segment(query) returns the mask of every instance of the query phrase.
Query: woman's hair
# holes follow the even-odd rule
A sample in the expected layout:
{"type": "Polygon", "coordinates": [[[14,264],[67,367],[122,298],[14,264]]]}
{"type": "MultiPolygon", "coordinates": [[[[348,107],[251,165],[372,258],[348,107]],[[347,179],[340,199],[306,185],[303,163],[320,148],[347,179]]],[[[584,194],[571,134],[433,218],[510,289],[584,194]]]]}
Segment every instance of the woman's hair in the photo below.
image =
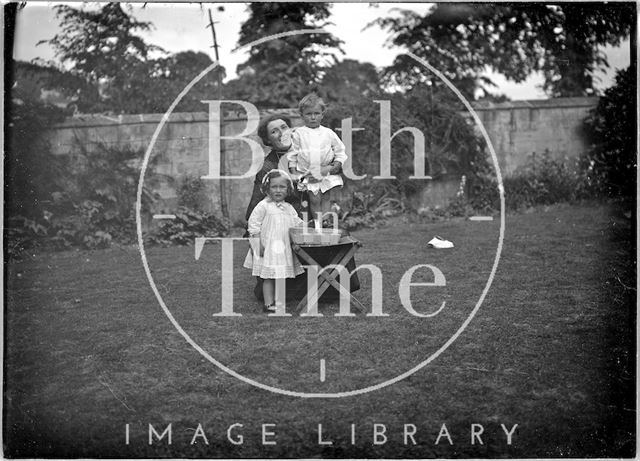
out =
{"type": "Polygon", "coordinates": [[[298,104],[299,112],[302,113],[306,107],[307,108],[312,107],[319,104],[323,112],[326,110],[327,106],[324,102],[322,98],[315,92],[311,92],[302,98],[298,104]]]}
{"type": "Polygon", "coordinates": [[[272,179],[280,177],[284,177],[287,181],[287,195],[293,194],[293,183],[291,178],[288,173],[278,169],[273,169],[266,173],[262,180],[262,184],[260,189],[263,194],[267,195],[270,185],[272,179]]]}
{"type": "Polygon", "coordinates": [[[265,146],[271,146],[269,141],[267,128],[268,124],[276,120],[283,120],[287,125],[291,129],[292,125],[290,118],[288,116],[280,114],[271,114],[261,120],[257,130],[257,134],[260,138],[262,142],[265,146]]]}

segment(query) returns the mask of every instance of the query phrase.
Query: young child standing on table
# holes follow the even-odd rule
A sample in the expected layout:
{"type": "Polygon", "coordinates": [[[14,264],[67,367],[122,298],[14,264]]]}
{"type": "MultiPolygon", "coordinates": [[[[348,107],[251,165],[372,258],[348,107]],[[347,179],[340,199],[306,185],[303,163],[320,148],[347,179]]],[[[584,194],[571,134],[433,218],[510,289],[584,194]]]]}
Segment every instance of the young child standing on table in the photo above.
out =
{"type": "Polygon", "coordinates": [[[302,225],[303,221],[298,216],[292,205],[284,200],[293,190],[293,183],[288,173],[282,170],[272,169],[264,177],[262,181],[262,190],[267,196],[256,205],[248,220],[248,231],[250,235],[251,248],[244,262],[244,267],[252,269],[252,275],[263,279],[264,311],[269,312],[275,312],[275,285],[276,279],[294,278],[304,272],[297,258],[293,253],[290,242],[289,231],[291,227],[302,225]]]}
{"type": "Polygon", "coordinates": [[[308,190],[310,210],[313,218],[317,219],[317,212],[328,213],[331,209],[331,201],[330,190],[337,187],[343,186],[344,182],[340,174],[342,165],[347,159],[344,144],[334,131],[321,125],[321,122],[326,110],[326,106],[323,100],[315,93],[311,93],[302,98],[299,104],[299,110],[305,125],[294,130],[292,137],[292,151],[287,155],[289,170],[294,179],[299,179],[301,188],[308,190]]]}

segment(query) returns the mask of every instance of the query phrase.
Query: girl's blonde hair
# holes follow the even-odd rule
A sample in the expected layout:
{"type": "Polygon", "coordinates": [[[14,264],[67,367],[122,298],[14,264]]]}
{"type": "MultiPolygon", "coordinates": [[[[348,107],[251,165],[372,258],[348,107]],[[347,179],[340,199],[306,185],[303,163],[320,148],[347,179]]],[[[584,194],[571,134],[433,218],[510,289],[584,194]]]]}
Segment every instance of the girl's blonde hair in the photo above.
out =
{"type": "Polygon", "coordinates": [[[305,108],[313,107],[319,104],[323,112],[327,111],[326,110],[327,106],[321,97],[315,92],[311,92],[305,96],[301,99],[298,105],[299,111],[301,114],[305,108]]]}

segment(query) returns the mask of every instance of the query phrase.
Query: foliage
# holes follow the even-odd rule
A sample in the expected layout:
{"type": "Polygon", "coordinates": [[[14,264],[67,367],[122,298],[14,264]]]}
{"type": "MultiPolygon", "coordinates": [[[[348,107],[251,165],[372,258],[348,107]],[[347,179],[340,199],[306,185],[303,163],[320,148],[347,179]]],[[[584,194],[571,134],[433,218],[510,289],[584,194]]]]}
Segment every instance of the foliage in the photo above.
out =
{"type": "Polygon", "coordinates": [[[148,233],[146,240],[149,244],[168,245],[191,245],[197,237],[219,237],[227,234],[230,226],[228,221],[206,211],[207,195],[206,183],[199,176],[185,175],[180,179],[176,190],[178,197],[178,210],[174,214],[176,218],[162,223],[148,233]]]}
{"type": "MultiPolygon", "coordinates": [[[[322,69],[335,60],[334,50],[340,51],[341,41],[331,34],[321,33],[309,33],[278,38],[250,47],[248,60],[237,67],[239,77],[226,85],[225,93],[232,95],[236,99],[247,100],[261,108],[295,107],[299,99],[310,90],[311,86],[319,82],[322,69]]],[[[328,25],[329,8],[328,4],[322,3],[284,2],[255,2],[248,5],[250,17],[242,24],[238,46],[242,47],[256,40],[289,31],[322,28],[328,25]]]]}
{"type": "MultiPolygon", "coordinates": [[[[139,112],[165,112],[180,93],[196,76],[213,63],[211,59],[206,53],[190,51],[183,51],[165,57],[149,60],[147,66],[147,75],[144,80],[138,83],[139,87],[135,91],[138,98],[145,97],[136,103],[139,112]]],[[[191,88],[176,107],[175,111],[189,112],[206,111],[208,107],[201,102],[202,100],[220,99],[222,89],[219,85],[225,74],[225,68],[220,66],[213,69],[191,88]]]]}
{"type": "Polygon", "coordinates": [[[389,101],[391,119],[390,136],[406,127],[416,128],[424,135],[425,155],[425,171],[417,172],[437,180],[453,173],[464,174],[484,159],[483,143],[467,119],[460,115],[461,104],[451,92],[434,86],[419,85],[406,92],[387,93],[382,90],[376,70],[368,64],[350,60],[346,60],[327,69],[319,91],[330,105],[322,124],[334,129],[340,128],[342,120],[350,118],[352,123],[351,154],[351,166],[354,174],[367,176],[359,180],[346,179],[346,189],[353,195],[342,224],[349,229],[370,225],[377,219],[388,217],[408,210],[409,197],[422,190],[429,179],[415,179],[415,139],[411,133],[401,131],[391,140],[391,173],[396,179],[372,179],[380,173],[380,137],[382,103],[389,101]]]}
{"type": "MultiPolygon", "coordinates": [[[[526,164],[514,173],[503,178],[503,184],[505,191],[505,208],[510,211],[519,211],[533,206],[569,202],[588,197],[589,192],[586,186],[586,178],[577,163],[572,165],[565,161],[554,159],[550,152],[546,151],[543,155],[531,155],[526,164]]],[[[494,175],[487,167],[472,173],[462,186],[463,193],[459,192],[444,211],[452,216],[466,216],[474,211],[489,213],[500,209],[500,205],[497,180],[494,175]]]]}
{"type": "MultiPolygon", "coordinates": [[[[9,251],[15,253],[31,247],[62,248],[77,246],[88,248],[106,247],[113,241],[128,243],[135,239],[133,206],[136,195],[138,173],[137,162],[143,153],[129,149],[121,149],[100,145],[90,152],[80,143],[73,154],[65,156],[54,156],[43,133],[55,123],[63,120],[63,111],[57,107],[43,104],[38,99],[39,93],[30,94],[26,91],[30,86],[17,86],[11,90],[12,103],[7,120],[7,151],[5,177],[6,191],[6,234],[9,251]]],[[[143,211],[154,200],[153,195],[145,189],[143,195],[143,211]]]]}
{"type": "MultiPolygon", "coordinates": [[[[53,199],[49,210],[52,214],[50,219],[56,232],[56,238],[63,246],[76,245],[92,248],[108,246],[112,240],[122,243],[132,243],[135,239],[135,222],[134,205],[137,192],[138,162],[142,155],[141,151],[125,148],[115,148],[99,144],[94,151],[81,150],[75,157],[66,157],[67,180],[62,190],[52,194],[53,199]]],[[[147,208],[155,198],[147,190],[143,196],[143,209],[147,208]]]]}
{"type": "MultiPolygon", "coordinates": [[[[96,150],[90,152],[82,149],[74,155],[57,157],[57,182],[49,184],[40,199],[39,213],[28,217],[16,213],[11,215],[7,232],[8,246],[17,252],[35,246],[53,249],[79,247],[91,249],[108,247],[114,242],[127,244],[135,241],[135,222],[134,205],[137,191],[138,167],[137,162],[143,153],[129,149],[121,149],[98,145],[96,150]]],[[[142,198],[142,211],[146,213],[156,197],[145,188],[142,198]]]]}
{"type": "Polygon", "coordinates": [[[207,200],[207,192],[205,183],[200,176],[194,175],[185,175],[180,182],[177,189],[178,201],[178,205],[192,210],[198,212],[203,211],[207,200]]]}
{"type": "Polygon", "coordinates": [[[36,60],[30,63],[14,60],[11,71],[11,89],[12,97],[22,102],[26,100],[37,101],[45,105],[53,105],[64,110],[66,114],[71,115],[76,111],[88,111],[99,102],[98,89],[87,83],[84,79],[65,70],[53,63],[36,60]]]}
{"type": "Polygon", "coordinates": [[[468,200],[466,194],[466,176],[462,175],[460,183],[459,188],[454,197],[447,206],[445,210],[446,214],[450,216],[469,216],[472,212],[473,209],[468,200]]]}
{"type": "Polygon", "coordinates": [[[170,244],[183,245],[191,245],[197,237],[219,237],[227,234],[229,226],[213,214],[193,210],[183,206],[180,206],[175,214],[176,218],[165,222],[161,223],[157,230],[150,233],[147,238],[147,243],[166,245],[170,244]]]}
{"type": "MultiPolygon", "coordinates": [[[[151,30],[151,23],[138,21],[118,3],[107,3],[96,11],[64,5],[54,7],[61,22],[62,31],[49,40],[43,41],[53,47],[57,57],[70,70],[64,73],[76,77],[65,85],[78,93],[78,107],[83,112],[147,113],[165,112],[186,85],[212,62],[208,55],[200,52],[186,51],[166,56],[160,47],[147,43],[135,32],[151,30]]],[[[218,67],[207,74],[177,106],[177,110],[188,111],[202,111],[204,107],[201,101],[216,96],[219,91],[219,81],[224,75],[224,68],[218,67]]],[[[61,82],[49,82],[57,88],[61,82]]]]}
{"type": "MultiPolygon", "coordinates": [[[[619,45],[620,41],[629,36],[635,16],[635,5],[631,3],[587,3],[535,4],[513,3],[491,4],[437,3],[424,17],[410,10],[399,10],[399,16],[381,18],[373,22],[391,33],[390,44],[404,48],[426,60],[442,72],[470,97],[478,86],[491,85],[482,75],[488,67],[516,82],[521,82],[534,72],[541,71],[545,78],[544,89],[551,97],[584,95],[594,92],[594,70],[608,64],[600,48],[605,45],[619,45]]],[[[407,55],[399,55],[385,73],[388,83],[409,87],[428,78],[423,69],[418,69],[414,60],[407,55]]]]}
{"type": "Polygon", "coordinates": [[[592,145],[584,160],[584,166],[590,185],[600,193],[612,197],[634,198],[636,194],[636,180],[637,158],[636,139],[637,135],[636,126],[637,117],[636,106],[636,96],[637,82],[634,68],[630,67],[617,73],[615,85],[607,90],[586,121],[587,132],[590,136],[592,145]]]}
{"type": "Polygon", "coordinates": [[[151,27],[150,23],[138,21],[124,11],[120,3],[107,3],[97,11],[90,11],[65,5],[55,5],[56,16],[61,20],[61,32],[46,42],[54,48],[56,55],[62,63],[69,66],[71,72],[82,77],[90,84],[100,89],[101,96],[113,107],[121,108],[122,112],[129,112],[134,99],[136,82],[144,81],[144,62],[152,51],[160,51],[160,48],[146,43],[141,37],[135,34],[136,31],[148,31],[151,27]]]}
{"type": "Polygon", "coordinates": [[[425,171],[417,172],[437,179],[448,174],[466,172],[476,160],[483,157],[482,143],[470,124],[458,111],[458,106],[448,93],[421,86],[406,93],[360,95],[332,103],[323,123],[332,128],[340,127],[341,119],[352,118],[352,127],[364,129],[352,132],[352,152],[351,157],[352,169],[356,175],[367,174],[366,178],[357,181],[347,180],[348,186],[376,199],[386,195],[406,205],[407,197],[422,189],[428,179],[411,179],[416,175],[414,163],[415,151],[414,138],[411,133],[401,132],[391,141],[391,173],[396,179],[385,180],[371,179],[380,173],[380,141],[381,103],[374,101],[389,101],[391,116],[390,135],[406,127],[416,127],[424,136],[426,160],[425,171]]]}
{"type": "Polygon", "coordinates": [[[40,246],[42,239],[47,236],[48,230],[44,225],[40,224],[34,220],[19,215],[7,216],[5,224],[5,232],[4,236],[6,244],[5,250],[7,256],[14,259],[18,258],[28,249],[40,246]]]}
{"type": "Polygon", "coordinates": [[[381,84],[379,75],[377,70],[373,64],[350,59],[346,59],[335,63],[326,69],[322,78],[320,87],[326,92],[326,102],[333,102],[344,103],[349,101],[377,95],[381,92],[381,84]]]}
{"type": "MultiPolygon", "coordinates": [[[[26,249],[36,247],[51,249],[62,249],[76,247],[92,249],[109,247],[112,243],[129,244],[136,240],[134,205],[136,201],[139,160],[143,155],[140,151],[98,145],[95,151],[80,150],[76,155],[60,158],[60,179],[56,185],[57,189],[49,192],[48,200],[42,200],[42,215],[30,218],[15,214],[8,219],[7,234],[8,249],[11,256],[16,257],[26,249]]],[[[175,220],[163,223],[146,237],[151,244],[190,244],[197,237],[226,235],[229,226],[217,217],[202,210],[204,200],[205,186],[199,178],[185,177],[179,187],[180,205],[175,220]]],[[[142,214],[149,213],[156,196],[145,187],[142,197],[142,214]]]]}
{"type": "Polygon", "coordinates": [[[340,226],[347,230],[356,230],[364,227],[375,228],[383,218],[397,213],[393,211],[393,206],[397,204],[402,205],[400,201],[396,199],[391,199],[387,194],[376,198],[374,190],[367,193],[360,191],[354,191],[352,195],[349,209],[340,215],[340,226]]]}
{"type": "Polygon", "coordinates": [[[61,166],[59,160],[50,154],[48,141],[41,135],[55,123],[63,120],[64,115],[62,110],[54,106],[44,104],[34,99],[28,92],[12,89],[10,95],[12,103],[7,113],[6,126],[5,187],[5,197],[6,211],[7,215],[22,215],[29,219],[34,219],[42,216],[44,201],[48,199],[48,192],[58,187],[61,177],[61,166]]]}

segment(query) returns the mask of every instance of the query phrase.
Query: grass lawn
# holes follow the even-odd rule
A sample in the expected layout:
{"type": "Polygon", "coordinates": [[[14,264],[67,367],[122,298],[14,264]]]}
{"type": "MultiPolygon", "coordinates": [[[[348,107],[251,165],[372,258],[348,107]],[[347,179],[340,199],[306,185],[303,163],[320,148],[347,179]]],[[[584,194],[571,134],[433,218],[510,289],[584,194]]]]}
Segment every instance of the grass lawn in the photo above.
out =
{"type": "MultiPolygon", "coordinates": [[[[185,341],[162,311],[149,286],[136,247],[40,254],[6,265],[4,442],[6,455],[17,457],[381,457],[619,457],[635,455],[635,280],[625,276],[635,238],[631,221],[605,206],[557,206],[507,218],[503,252],[494,282],[480,310],[454,343],[428,365],[398,383],[366,394],[336,399],[301,398],[272,393],[241,381],[216,368],[185,341]],[[160,433],[171,423],[172,445],[165,439],[148,444],[149,423],[160,433]],[[482,442],[471,443],[472,424],[483,425],[482,442]],[[265,429],[276,445],[262,444],[264,424],[275,424],[265,429]],[[226,438],[229,426],[234,437],[243,436],[243,444],[233,444],[226,438]],[[501,424],[509,430],[517,423],[510,446],[501,424]],[[191,444],[200,423],[209,445],[201,435],[191,444]],[[383,431],[387,439],[374,439],[373,430],[383,431]],[[448,434],[435,444],[444,423],[448,434]],[[318,442],[318,424],[326,444],[318,442]]],[[[220,309],[221,285],[220,245],[208,244],[197,261],[192,247],[152,248],[146,252],[158,290],[180,326],[211,356],[247,378],[282,389],[308,393],[344,392],[382,383],[414,367],[434,354],[459,328],[472,311],[489,277],[498,241],[499,222],[449,221],[429,224],[400,224],[352,233],[365,245],[356,256],[357,264],[374,264],[381,269],[384,317],[335,317],[338,305],[320,304],[321,318],[268,318],[253,295],[253,280],[242,264],[247,246],[239,242],[234,249],[234,309],[242,317],[213,317],[220,309]],[[433,313],[446,301],[445,309],[431,318],[413,316],[400,304],[398,285],[407,268],[430,263],[446,276],[446,287],[412,287],[410,297],[413,308],[421,314],[433,313]],[[455,242],[453,250],[428,250],[425,243],[437,234],[455,242]],[[320,360],[326,364],[326,380],[320,380],[320,360]]],[[[369,275],[360,274],[361,289],[354,295],[368,307],[375,284],[369,275]]],[[[413,282],[434,280],[424,267],[415,273],[413,282]]]]}

